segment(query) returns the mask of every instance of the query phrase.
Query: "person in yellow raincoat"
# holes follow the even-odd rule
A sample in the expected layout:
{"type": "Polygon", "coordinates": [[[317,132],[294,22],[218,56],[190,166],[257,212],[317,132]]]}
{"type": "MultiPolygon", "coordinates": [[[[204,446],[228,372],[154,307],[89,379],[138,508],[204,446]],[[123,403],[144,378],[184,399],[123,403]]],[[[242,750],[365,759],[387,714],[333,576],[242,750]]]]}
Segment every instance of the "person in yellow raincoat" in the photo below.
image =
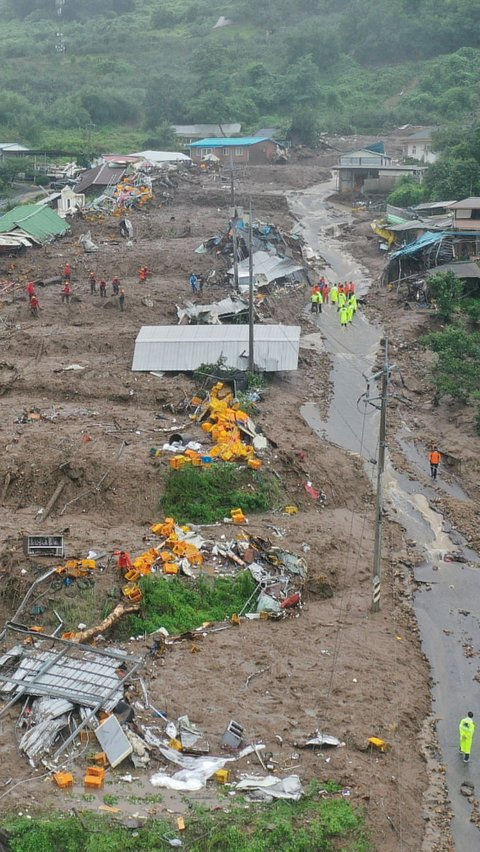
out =
{"type": "Polygon", "coordinates": [[[463,756],[464,763],[469,761],[472,747],[475,729],[475,724],[473,721],[473,712],[469,711],[466,717],[462,718],[459,724],[460,746],[460,752],[463,756]]]}

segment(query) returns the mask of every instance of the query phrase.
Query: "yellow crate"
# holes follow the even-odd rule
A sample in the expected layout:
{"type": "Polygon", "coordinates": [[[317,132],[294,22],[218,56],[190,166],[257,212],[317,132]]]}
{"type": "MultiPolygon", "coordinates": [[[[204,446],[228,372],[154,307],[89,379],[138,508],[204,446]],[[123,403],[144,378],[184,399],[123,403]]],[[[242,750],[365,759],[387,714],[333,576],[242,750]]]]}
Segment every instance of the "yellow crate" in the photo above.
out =
{"type": "Polygon", "coordinates": [[[215,780],[220,784],[225,784],[230,782],[231,776],[231,771],[226,769],[220,769],[215,772],[215,780]]]}

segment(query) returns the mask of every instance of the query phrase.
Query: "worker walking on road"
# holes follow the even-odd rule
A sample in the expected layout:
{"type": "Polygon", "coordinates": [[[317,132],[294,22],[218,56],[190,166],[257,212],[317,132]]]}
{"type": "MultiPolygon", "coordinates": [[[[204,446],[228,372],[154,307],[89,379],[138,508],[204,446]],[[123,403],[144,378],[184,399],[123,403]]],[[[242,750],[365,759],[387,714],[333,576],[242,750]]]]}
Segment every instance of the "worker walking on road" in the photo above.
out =
{"type": "Polygon", "coordinates": [[[438,468],[441,460],[441,455],[438,450],[438,446],[434,446],[432,452],[429,454],[430,470],[431,477],[436,481],[438,468]]]}
{"type": "Polygon", "coordinates": [[[465,762],[469,761],[472,748],[475,729],[475,724],[473,721],[473,712],[469,711],[466,717],[462,718],[459,724],[459,733],[460,739],[459,748],[465,762]]]}
{"type": "Polygon", "coordinates": [[[347,328],[348,321],[348,309],[346,305],[347,304],[343,304],[341,308],[339,308],[341,327],[345,329],[347,328]]]}
{"type": "Polygon", "coordinates": [[[338,292],[338,288],[336,284],[334,284],[331,289],[330,292],[330,298],[332,305],[337,305],[339,293],[338,292]]]}
{"type": "Polygon", "coordinates": [[[311,296],[311,312],[314,313],[318,313],[317,293],[317,289],[316,287],[312,289],[311,296]]]}
{"type": "Polygon", "coordinates": [[[347,300],[343,287],[342,287],[341,291],[339,286],[338,299],[338,309],[340,309],[344,306],[345,306],[347,300]]]}

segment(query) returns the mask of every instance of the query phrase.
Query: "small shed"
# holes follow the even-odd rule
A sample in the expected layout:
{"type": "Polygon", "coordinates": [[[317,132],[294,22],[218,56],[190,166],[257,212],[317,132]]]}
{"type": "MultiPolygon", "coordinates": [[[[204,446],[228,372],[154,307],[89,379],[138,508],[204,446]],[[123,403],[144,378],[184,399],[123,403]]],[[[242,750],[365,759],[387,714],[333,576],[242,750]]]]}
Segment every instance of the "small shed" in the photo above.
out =
{"type": "MultiPolygon", "coordinates": [[[[136,337],[132,370],[142,372],[156,371],[175,372],[192,372],[203,364],[214,364],[223,356],[226,366],[235,369],[246,370],[248,366],[249,332],[249,325],[180,325],[176,326],[143,326],[136,337]]],[[[254,358],[257,369],[268,372],[297,370],[298,364],[300,326],[271,325],[254,325],[254,358]]]]}

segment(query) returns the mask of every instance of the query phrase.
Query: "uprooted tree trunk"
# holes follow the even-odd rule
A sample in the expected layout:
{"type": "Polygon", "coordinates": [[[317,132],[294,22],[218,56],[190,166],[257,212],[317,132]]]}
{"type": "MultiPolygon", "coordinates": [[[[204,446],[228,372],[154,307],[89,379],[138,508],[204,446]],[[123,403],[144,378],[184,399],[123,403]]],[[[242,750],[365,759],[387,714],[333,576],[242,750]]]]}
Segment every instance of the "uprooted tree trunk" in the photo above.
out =
{"type": "Polygon", "coordinates": [[[139,611],[141,604],[127,603],[119,603],[114,609],[101,623],[94,627],[83,630],[70,637],[71,641],[80,643],[89,642],[98,635],[110,629],[125,615],[139,611]]]}

